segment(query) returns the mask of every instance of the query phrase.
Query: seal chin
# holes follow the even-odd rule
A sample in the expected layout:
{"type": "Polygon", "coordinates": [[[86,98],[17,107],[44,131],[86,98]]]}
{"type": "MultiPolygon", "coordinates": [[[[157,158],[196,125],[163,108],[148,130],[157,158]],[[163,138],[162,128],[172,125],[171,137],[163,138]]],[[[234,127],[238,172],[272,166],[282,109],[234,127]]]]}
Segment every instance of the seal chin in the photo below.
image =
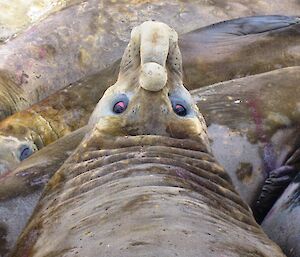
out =
{"type": "Polygon", "coordinates": [[[157,63],[153,62],[149,62],[142,65],[139,80],[140,86],[144,89],[150,91],[159,91],[166,85],[167,79],[167,72],[165,68],[161,65],[157,63]]]}

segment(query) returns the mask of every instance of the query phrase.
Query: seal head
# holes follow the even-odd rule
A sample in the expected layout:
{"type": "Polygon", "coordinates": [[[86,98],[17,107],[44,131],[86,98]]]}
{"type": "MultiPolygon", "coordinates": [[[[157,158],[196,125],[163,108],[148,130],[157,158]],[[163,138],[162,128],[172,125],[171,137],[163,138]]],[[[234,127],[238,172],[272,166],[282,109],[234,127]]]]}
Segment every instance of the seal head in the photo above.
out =
{"type": "Polygon", "coordinates": [[[107,90],[92,114],[89,123],[90,128],[96,125],[98,132],[115,136],[157,135],[178,138],[187,138],[199,140],[209,149],[208,139],[204,120],[187,89],[183,86],[182,77],[182,59],[178,44],[178,37],[176,32],[164,23],[147,21],[134,29],[131,34],[131,39],[124,53],[120,67],[120,71],[117,82],[107,90]]]}

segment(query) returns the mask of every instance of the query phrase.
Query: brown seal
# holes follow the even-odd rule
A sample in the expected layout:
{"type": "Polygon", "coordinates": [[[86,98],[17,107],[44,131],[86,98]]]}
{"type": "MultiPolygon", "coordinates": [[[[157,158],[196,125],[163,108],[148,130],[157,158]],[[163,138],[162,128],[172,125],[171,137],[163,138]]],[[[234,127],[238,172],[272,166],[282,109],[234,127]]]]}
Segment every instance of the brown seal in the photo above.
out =
{"type": "Polygon", "coordinates": [[[215,160],[211,153],[205,122],[197,107],[182,83],[182,62],[175,31],[163,23],[147,22],[133,30],[130,42],[124,53],[117,82],[107,90],[95,109],[89,121],[90,131],[75,151],[50,180],[30,221],[21,235],[12,256],[48,256],[52,255],[105,256],[143,256],[151,254],[158,256],[199,256],[214,257],[223,255],[228,256],[284,256],[279,247],[269,240],[254,220],[249,208],[236,193],[226,172],[215,160]]]}

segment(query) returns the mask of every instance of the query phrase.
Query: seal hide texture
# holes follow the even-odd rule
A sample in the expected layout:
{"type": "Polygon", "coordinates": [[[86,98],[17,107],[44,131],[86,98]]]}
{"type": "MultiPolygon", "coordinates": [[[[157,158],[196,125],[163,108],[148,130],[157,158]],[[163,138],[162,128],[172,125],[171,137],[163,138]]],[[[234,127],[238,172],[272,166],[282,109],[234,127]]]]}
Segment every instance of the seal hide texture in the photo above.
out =
{"type": "Polygon", "coordinates": [[[207,129],[203,118],[188,92],[182,84],[182,65],[176,32],[163,23],[153,22],[146,22],[133,30],[129,44],[124,53],[117,82],[107,90],[95,109],[89,121],[91,129],[75,151],[49,181],[36,208],[34,213],[19,239],[12,256],[85,256],[180,256],[191,257],[242,256],[246,257],[261,256],[284,256],[279,247],[269,240],[255,221],[248,206],[244,203],[235,191],[227,174],[212,156],[207,135],[207,129]],[[157,81],[155,85],[151,82],[153,78],[157,81]]]}

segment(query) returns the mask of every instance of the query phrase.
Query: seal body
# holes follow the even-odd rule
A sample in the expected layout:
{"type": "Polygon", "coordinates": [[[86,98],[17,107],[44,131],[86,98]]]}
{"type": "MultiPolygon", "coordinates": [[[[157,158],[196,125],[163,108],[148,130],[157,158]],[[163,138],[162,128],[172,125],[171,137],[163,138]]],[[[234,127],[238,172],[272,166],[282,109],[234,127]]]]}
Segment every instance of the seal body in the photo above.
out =
{"type": "Polygon", "coordinates": [[[32,217],[20,237],[12,256],[49,256],[53,255],[104,256],[219,256],[223,254],[230,256],[284,256],[279,247],[269,240],[255,221],[247,204],[243,202],[234,189],[229,176],[215,160],[210,149],[206,125],[202,116],[189,93],[182,84],[182,62],[175,31],[164,24],[155,22],[146,22],[132,32],[130,41],[124,53],[117,82],[105,92],[92,114],[88,124],[91,129],[75,151],[49,181],[32,217]],[[156,65],[149,66],[152,72],[166,72],[167,80],[163,76],[155,75],[161,85],[166,84],[159,90],[146,80],[151,77],[141,75],[145,64],[155,62],[165,68],[156,70],[156,65]],[[159,45],[153,52],[152,44],[159,45]],[[168,43],[164,40],[168,34],[168,43]],[[143,85],[139,84],[142,76],[143,85]]]}
{"type": "Polygon", "coordinates": [[[87,131],[86,126],[73,132],[59,139],[54,143],[42,149],[21,163],[18,168],[0,178],[1,187],[0,188],[0,237],[1,239],[0,256],[7,256],[13,247],[18,237],[26,224],[34,209],[40,197],[45,185],[57,170],[70,155],[79,144],[87,131]]]}
{"type": "Polygon", "coordinates": [[[290,165],[287,161],[289,157],[298,151],[299,135],[299,103],[300,91],[298,86],[299,72],[299,67],[291,67],[220,83],[191,92],[200,109],[201,109],[207,122],[209,134],[212,140],[212,150],[216,158],[226,169],[241,196],[250,206],[254,207],[264,183],[273,171],[290,165]]]}
{"type": "MultiPolygon", "coordinates": [[[[196,90],[191,91],[191,95],[206,119],[213,153],[217,161],[223,165],[230,176],[237,191],[245,202],[254,207],[264,183],[272,170],[285,166],[287,157],[297,152],[297,128],[298,120],[297,116],[298,92],[298,81],[299,67],[294,67],[288,68],[226,82],[196,90]],[[288,106],[283,103],[289,102],[288,106]]],[[[35,206],[38,197],[32,205],[30,194],[41,193],[44,186],[69,155],[78,146],[87,130],[83,131],[73,132],[41,150],[22,162],[15,171],[2,178],[1,182],[0,193],[1,202],[0,215],[8,234],[11,234],[13,226],[17,225],[15,220],[20,220],[19,215],[28,219],[33,210],[28,213],[24,205],[10,222],[4,217],[10,211],[6,204],[14,204],[18,197],[28,202],[27,206],[35,206]]],[[[10,250],[17,237],[12,236],[7,245],[10,250]]],[[[19,234],[24,225],[19,223],[18,228],[19,234]]]]}
{"type": "Polygon", "coordinates": [[[183,58],[185,78],[185,82],[190,90],[220,82],[244,77],[261,73],[286,67],[299,65],[298,52],[300,29],[299,18],[295,17],[277,16],[262,16],[246,17],[222,22],[198,29],[188,33],[181,38],[180,45],[183,53],[183,58]]]}
{"type": "Polygon", "coordinates": [[[191,142],[155,136],[117,138],[105,142],[92,136],[91,140],[108,144],[96,150],[94,144],[91,151],[84,152],[80,147],[77,153],[56,173],[45,192],[27,228],[19,240],[18,249],[13,256],[19,256],[26,251],[33,256],[62,255],[95,256],[95,254],[102,256],[168,256],[177,254],[183,256],[237,256],[284,256],[280,251],[263,233],[252,217],[248,207],[243,203],[226,178],[225,174],[210,156],[191,142]],[[102,167],[99,163],[105,163],[102,167]],[[83,159],[78,157],[84,155],[83,159]]]}

